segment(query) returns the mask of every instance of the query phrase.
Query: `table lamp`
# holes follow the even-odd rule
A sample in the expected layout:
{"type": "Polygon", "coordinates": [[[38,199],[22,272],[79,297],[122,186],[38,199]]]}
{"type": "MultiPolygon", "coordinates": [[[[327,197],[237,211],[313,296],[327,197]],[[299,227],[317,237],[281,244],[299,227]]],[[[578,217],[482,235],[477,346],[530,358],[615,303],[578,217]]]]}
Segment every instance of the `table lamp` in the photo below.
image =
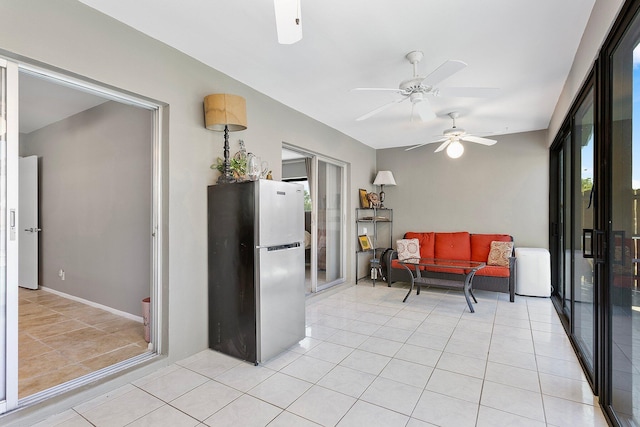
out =
{"type": "Polygon", "coordinates": [[[384,189],[384,185],[396,185],[395,180],[391,171],[378,171],[375,179],[373,183],[374,185],[378,185],[382,188],[379,195],[380,203],[380,208],[383,209],[385,208],[383,203],[384,203],[385,196],[384,189]]]}
{"type": "Polygon", "coordinates": [[[218,184],[235,182],[230,168],[228,132],[245,130],[247,128],[246,109],[246,102],[244,98],[238,95],[224,94],[213,94],[204,97],[205,127],[210,130],[219,131],[224,131],[224,167],[222,175],[217,180],[218,184]]]}

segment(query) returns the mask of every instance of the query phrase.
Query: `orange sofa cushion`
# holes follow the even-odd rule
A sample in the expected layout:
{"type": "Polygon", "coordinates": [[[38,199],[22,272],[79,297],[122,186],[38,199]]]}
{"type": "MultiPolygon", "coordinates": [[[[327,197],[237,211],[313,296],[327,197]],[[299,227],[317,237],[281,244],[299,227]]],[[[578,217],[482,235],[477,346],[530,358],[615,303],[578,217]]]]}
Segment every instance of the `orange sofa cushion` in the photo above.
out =
{"type": "MultiPolygon", "coordinates": [[[[436,258],[454,260],[470,260],[471,249],[469,233],[467,232],[439,233],[435,233],[435,245],[434,254],[436,258]]],[[[486,263],[486,257],[484,261],[486,263]]]]}
{"type": "Polygon", "coordinates": [[[406,232],[404,238],[407,239],[413,239],[415,238],[419,240],[420,250],[420,254],[421,258],[434,258],[435,256],[434,252],[435,238],[435,232],[406,232]]]}
{"type": "Polygon", "coordinates": [[[472,234],[470,239],[471,247],[471,261],[483,262],[487,262],[492,241],[498,241],[511,242],[511,238],[509,235],[501,234],[472,234]]]}

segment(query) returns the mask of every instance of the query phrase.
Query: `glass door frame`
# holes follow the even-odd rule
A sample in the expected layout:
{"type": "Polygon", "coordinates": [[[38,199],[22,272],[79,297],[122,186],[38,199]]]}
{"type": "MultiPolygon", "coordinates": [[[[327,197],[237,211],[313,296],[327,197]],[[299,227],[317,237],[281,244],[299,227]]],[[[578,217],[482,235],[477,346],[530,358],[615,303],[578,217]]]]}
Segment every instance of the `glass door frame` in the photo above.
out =
{"type": "Polygon", "coordinates": [[[7,62],[7,107],[11,114],[7,114],[7,221],[10,221],[11,210],[15,210],[15,228],[20,227],[17,222],[18,190],[19,126],[18,120],[19,102],[18,94],[19,86],[19,72],[25,72],[64,85],[94,93],[105,98],[152,111],[153,121],[151,159],[152,167],[152,180],[151,197],[152,201],[150,238],[152,255],[150,292],[151,298],[151,346],[148,352],[129,360],[104,368],[42,392],[19,399],[18,393],[18,240],[13,241],[7,236],[7,331],[6,366],[0,366],[6,372],[6,401],[0,401],[0,415],[11,410],[32,405],[85,385],[136,365],[166,352],[166,342],[167,332],[166,318],[163,314],[166,306],[163,296],[161,285],[165,279],[165,232],[163,214],[164,196],[166,189],[164,171],[167,161],[165,157],[166,149],[162,136],[169,132],[165,125],[168,111],[162,103],[112,88],[77,77],[29,63],[22,59],[18,60],[0,56],[0,64],[7,62]]]}
{"type": "MultiPolygon", "coordinates": [[[[617,184],[613,181],[614,161],[614,108],[617,101],[614,97],[614,56],[627,37],[631,35],[630,49],[637,49],[640,44],[640,26],[636,20],[640,14],[640,0],[626,0],[603,44],[592,70],[587,77],[551,147],[550,170],[550,247],[556,253],[552,259],[558,263],[559,250],[557,246],[559,230],[554,225],[558,213],[559,181],[558,173],[561,169],[558,155],[562,140],[573,127],[574,116],[589,89],[594,88],[594,133],[595,137],[594,156],[594,180],[595,190],[594,201],[597,205],[594,220],[594,229],[600,231],[593,234],[594,244],[593,255],[595,259],[594,283],[596,283],[595,302],[595,316],[593,377],[591,377],[573,337],[573,315],[566,318],[556,296],[554,303],[573,344],[586,376],[599,400],[608,422],[614,425],[627,425],[617,415],[613,390],[616,379],[613,375],[613,348],[614,344],[613,303],[611,294],[615,257],[614,208],[613,204],[617,184]]],[[[633,85],[628,83],[617,97],[631,101],[633,85]]],[[[630,51],[624,54],[631,66],[630,51]]],[[[552,277],[558,277],[557,264],[552,277]]]]}
{"type": "Polygon", "coordinates": [[[599,209],[602,203],[598,196],[602,194],[601,163],[602,155],[597,152],[597,133],[599,129],[599,124],[596,119],[597,98],[595,86],[595,69],[593,69],[588,78],[575,104],[571,117],[572,133],[572,176],[574,181],[572,185],[573,192],[572,197],[572,228],[572,264],[571,285],[572,289],[571,316],[571,337],[579,359],[588,380],[593,390],[597,392],[598,384],[596,380],[599,357],[598,350],[600,346],[598,328],[600,317],[598,310],[600,297],[599,292],[602,288],[602,277],[599,273],[601,269],[603,248],[601,213],[599,209]],[[580,124],[578,115],[582,112],[585,103],[591,103],[593,127],[592,135],[593,159],[593,181],[590,200],[593,218],[590,224],[585,224],[583,216],[582,174],[583,165],[582,135],[576,130],[580,124]],[[577,330],[580,325],[577,318],[582,316],[583,311],[577,309],[577,298],[581,297],[576,290],[577,283],[581,280],[578,276],[580,268],[578,264],[590,263],[592,271],[592,284],[593,294],[591,328],[593,342],[590,349],[584,349],[591,352],[591,357],[580,350],[587,344],[577,330]],[[580,226],[576,229],[578,218],[580,214],[580,226]],[[587,243],[587,236],[590,230],[591,238],[587,243]],[[576,236],[581,228],[582,236],[576,236]],[[582,258],[578,263],[577,257],[582,258]],[[583,247],[579,249],[578,244],[583,247]]]}
{"type": "MultiPolygon", "coordinates": [[[[574,131],[576,122],[575,117],[588,96],[593,92],[594,116],[599,118],[599,96],[596,72],[598,66],[594,66],[587,77],[583,86],[575,100],[550,149],[550,222],[549,239],[552,256],[552,278],[556,281],[551,299],[554,304],[594,394],[598,394],[600,369],[599,364],[602,357],[601,346],[601,323],[602,315],[599,311],[599,303],[602,299],[602,278],[599,255],[604,253],[604,239],[595,237],[602,235],[594,231],[594,275],[593,364],[581,351],[575,333],[575,297],[574,286],[576,273],[577,239],[583,237],[574,235],[575,215],[582,214],[575,209],[579,200],[575,190],[582,182],[576,182],[578,165],[578,157],[574,151],[581,145],[575,141],[576,135],[574,131]],[[571,254],[568,261],[566,257],[567,248],[571,254]],[[565,301],[569,298],[568,307],[565,301]],[[569,216],[565,215],[569,208],[569,216]],[[571,182],[566,182],[568,176],[571,182]],[[567,194],[567,189],[572,190],[567,194]]],[[[599,148],[601,125],[594,119],[594,189],[593,201],[594,207],[593,229],[603,230],[602,219],[597,207],[602,205],[602,164],[598,160],[603,158],[599,148]]]]}
{"type": "Polygon", "coordinates": [[[296,152],[311,159],[311,178],[309,188],[311,199],[311,249],[310,253],[311,289],[311,295],[320,291],[345,282],[346,260],[346,212],[347,164],[345,163],[299,147],[283,142],[282,149],[296,152]],[[318,229],[317,225],[318,211],[318,203],[316,202],[318,198],[318,164],[321,161],[336,166],[341,169],[342,181],[340,185],[342,194],[340,199],[341,209],[340,217],[341,217],[340,267],[340,273],[338,278],[332,281],[318,285],[318,229]]]}
{"type": "MultiPolygon", "coordinates": [[[[340,255],[339,257],[340,261],[338,277],[334,279],[319,285],[317,282],[317,273],[316,276],[316,281],[313,288],[315,293],[345,282],[346,248],[346,164],[342,162],[319,155],[315,155],[313,159],[314,182],[316,201],[318,193],[318,183],[319,161],[337,167],[340,171],[341,176],[340,191],[341,191],[340,202],[341,210],[339,214],[340,220],[340,240],[339,247],[340,255]]],[[[318,203],[312,203],[312,218],[318,218],[318,203]]],[[[316,273],[317,271],[317,257],[315,257],[316,263],[316,273]]],[[[317,234],[317,226],[315,230],[317,234]]],[[[314,200],[312,194],[312,201],[314,200]]]]}
{"type": "MultiPolygon", "coordinates": [[[[598,382],[600,386],[600,403],[608,419],[618,425],[622,425],[613,407],[614,398],[613,391],[613,340],[614,336],[612,320],[613,308],[610,290],[612,286],[611,262],[614,257],[611,253],[615,248],[609,243],[614,239],[612,226],[613,214],[613,197],[614,191],[612,162],[614,145],[613,135],[614,107],[613,80],[614,82],[613,57],[629,30],[633,30],[632,25],[640,12],[640,0],[627,0],[622,7],[615,22],[604,43],[598,59],[599,64],[598,71],[599,75],[597,89],[600,93],[599,109],[597,116],[602,123],[599,135],[602,142],[600,149],[603,156],[608,162],[603,180],[605,184],[602,188],[603,198],[602,210],[604,219],[605,236],[604,240],[605,246],[604,251],[605,263],[601,273],[603,280],[600,303],[600,315],[602,320],[600,327],[601,340],[600,353],[600,365],[601,371],[598,377],[598,382]]],[[[640,27],[635,29],[637,39],[640,40],[640,27]]]]}
{"type": "Polygon", "coordinates": [[[3,189],[5,198],[2,202],[4,209],[2,213],[5,217],[3,222],[6,226],[5,241],[0,243],[5,245],[6,263],[4,288],[6,305],[5,318],[5,342],[6,348],[2,349],[5,353],[4,366],[0,366],[4,371],[5,384],[0,384],[4,389],[5,400],[0,402],[0,414],[16,409],[19,405],[18,398],[18,244],[17,231],[19,227],[17,211],[18,201],[18,64],[14,62],[0,58],[0,66],[4,66],[6,70],[5,90],[6,108],[6,150],[3,154],[3,164],[0,168],[5,167],[3,189]]]}

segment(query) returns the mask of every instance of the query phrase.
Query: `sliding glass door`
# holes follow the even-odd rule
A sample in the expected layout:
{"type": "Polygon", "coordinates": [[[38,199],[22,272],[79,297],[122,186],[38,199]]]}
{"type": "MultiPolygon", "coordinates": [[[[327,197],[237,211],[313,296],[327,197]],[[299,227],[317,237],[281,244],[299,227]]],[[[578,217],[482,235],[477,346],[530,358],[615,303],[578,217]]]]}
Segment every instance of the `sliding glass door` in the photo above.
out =
{"type": "Polygon", "coordinates": [[[343,248],[344,232],[344,180],[343,167],[325,160],[318,159],[318,181],[316,206],[317,210],[318,247],[317,258],[317,290],[321,290],[344,281],[344,252],[343,248]]]}
{"type": "MultiPolygon", "coordinates": [[[[7,281],[6,262],[7,258],[6,249],[7,219],[6,192],[6,81],[6,62],[0,62],[0,402],[3,402],[4,409],[6,410],[6,360],[7,338],[7,281]]],[[[0,410],[1,414],[5,410],[0,410]]]]}
{"type": "Polygon", "coordinates": [[[17,65],[0,58],[0,414],[17,407],[18,400],[17,391],[18,365],[17,309],[18,269],[18,244],[17,231],[19,226],[17,214],[18,196],[18,156],[17,83],[17,65]]]}
{"type": "Polygon", "coordinates": [[[595,273],[594,247],[596,243],[595,214],[598,201],[596,197],[594,158],[595,154],[594,113],[594,79],[590,79],[586,90],[582,93],[554,145],[551,154],[552,175],[551,222],[551,247],[554,259],[552,273],[555,301],[559,311],[563,316],[569,332],[576,346],[590,381],[594,385],[595,371],[594,366],[596,355],[596,312],[595,307],[597,283],[595,273]]]}
{"type": "MultiPolygon", "coordinates": [[[[18,64],[0,57],[0,414],[47,399],[52,396],[93,382],[151,358],[161,349],[161,320],[162,294],[160,289],[162,265],[160,254],[162,243],[161,190],[160,143],[161,116],[159,107],[145,100],[140,100],[22,63],[18,64]],[[49,280],[46,288],[42,283],[39,290],[18,288],[20,231],[32,225],[20,223],[19,188],[24,189],[19,180],[19,155],[28,150],[38,150],[41,141],[47,157],[48,178],[40,179],[42,187],[38,199],[62,203],[65,227],[50,227],[50,235],[53,230],[68,233],[69,214],[76,214],[95,228],[79,227],[77,221],[71,221],[86,234],[73,234],[83,239],[50,238],[54,249],[46,253],[46,246],[39,245],[38,252],[51,254],[50,259],[65,253],[68,259],[77,261],[79,251],[61,249],[71,240],[80,241],[84,253],[99,261],[86,267],[93,275],[73,274],[81,290],[105,288],[95,279],[99,268],[114,269],[103,262],[105,254],[121,254],[123,245],[114,245],[116,249],[106,250],[105,239],[133,236],[145,250],[135,250],[128,244],[130,259],[140,259],[134,267],[145,279],[138,284],[144,297],[151,295],[150,344],[144,340],[144,326],[137,319],[137,310],[141,310],[141,297],[132,298],[131,311],[114,309],[101,316],[81,316],[88,313],[96,313],[100,301],[90,300],[85,295],[68,289],[54,289],[53,283],[59,277],[55,268],[55,280],[49,280]],[[109,179],[103,182],[111,189],[128,187],[142,190],[134,192],[130,199],[143,200],[144,206],[136,212],[133,232],[115,236],[105,228],[95,227],[98,214],[89,210],[70,209],[67,202],[60,199],[59,192],[51,190],[57,177],[71,177],[69,167],[52,167],[54,160],[67,161],[66,153],[73,152],[74,167],[83,164],[79,153],[95,156],[96,151],[87,144],[86,132],[97,116],[122,118],[128,125],[119,129],[125,134],[134,129],[131,110],[138,107],[143,117],[136,129],[143,129],[137,136],[138,145],[126,144],[124,138],[116,138],[127,156],[119,156],[117,150],[101,157],[101,166],[109,179]],[[20,131],[18,115],[27,123],[34,123],[26,112],[35,112],[24,107],[30,102],[23,99],[19,106],[18,85],[22,94],[29,93],[26,75],[41,82],[37,85],[49,101],[56,92],[58,102],[78,100],[69,91],[83,92],[85,101],[90,93],[101,98],[87,114],[84,109],[73,115],[76,125],[72,130],[66,116],[42,125],[43,130],[20,131]],[[123,174],[121,187],[115,187],[112,170],[105,166],[107,157],[117,162],[128,161],[132,170],[141,170],[142,179],[123,174]],[[54,348],[40,343],[54,335],[57,342],[67,332],[64,343],[58,345],[58,349],[70,350],[68,357],[59,357],[49,360],[43,366],[42,357],[54,348]],[[65,315],[57,313],[55,321],[48,318],[49,308],[35,301],[51,301],[51,297],[60,298],[62,293],[67,296],[65,315]],[[131,327],[126,338],[114,335],[123,330],[106,331],[97,327],[99,319],[115,318],[117,313],[118,327],[126,323],[131,327]],[[90,353],[96,349],[81,345],[89,335],[100,335],[106,351],[100,354],[90,353]],[[85,299],[94,305],[80,310],[69,309],[69,301],[76,303],[78,299],[85,299]],[[37,341],[26,327],[50,326],[40,330],[37,341]],[[76,360],[92,360],[91,370],[77,365],[76,360]],[[57,144],[72,141],[81,141],[69,150],[57,144]],[[78,328],[65,332],[63,323],[81,324],[78,328]],[[100,242],[96,249],[89,249],[88,236],[100,242]],[[139,337],[139,345],[125,345],[134,334],[139,337]],[[41,89],[47,85],[57,85],[60,90],[47,92],[41,89]],[[34,375],[25,380],[25,371],[34,375]],[[29,321],[19,321],[20,314],[29,321]],[[131,187],[134,180],[139,187],[131,187]]],[[[107,194],[97,190],[95,167],[91,172],[93,180],[86,184],[87,191],[78,199],[78,186],[74,186],[70,196],[87,205],[88,195],[118,206],[117,212],[123,218],[134,218],[132,203],[123,202],[121,190],[107,194]]],[[[86,168],[78,167],[72,179],[56,181],[64,190],[86,178],[86,168]]],[[[105,214],[105,223],[114,224],[117,215],[105,214]]],[[[40,219],[55,209],[43,210],[43,203],[38,210],[40,219]]],[[[103,126],[94,126],[94,135],[103,135],[103,126]]],[[[102,146],[112,149],[116,146],[109,140],[102,146]]],[[[70,286],[74,280],[68,275],[64,284],[70,286]]],[[[93,207],[106,205],[89,203],[93,207]]]]}
{"type": "Polygon", "coordinates": [[[621,425],[640,425],[640,290],[638,286],[638,266],[640,256],[638,252],[638,240],[640,236],[638,221],[638,201],[640,189],[640,18],[636,10],[636,15],[630,23],[611,56],[611,107],[609,132],[611,165],[610,192],[610,227],[607,231],[609,248],[608,293],[609,300],[607,321],[610,332],[607,353],[610,363],[607,367],[607,390],[605,398],[621,425]]]}
{"type": "Polygon", "coordinates": [[[559,163],[560,169],[559,203],[560,209],[558,213],[559,225],[559,240],[560,256],[558,257],[559,263],[558,282],[556,287],[563,312],[569,319],[571,314],[571,308],[572,290],[571,285],[572,247],[572,240],[571,236],[572,210],[571,196],[572,192],[572,169],[571,165],[572,157],[571,132],[562,138],[562,146],[558,154],[560,157],[559,163]]]}
{"type": "Polygon", "coordinates": [[[573,301],[572,336],[578,348],[586,370],[592,382],[594,377],[595,337],[595,319],[596,313],[594,306],[596,284],[594,272],[595,266],[595,257],[594,250],[597,238],[593,230],[596,229],[594,212],[598,202],[595,197],[594,156],[594,92],[591,88],[582,100],[573,118],[573,143],[574,163],[573,195],[572,238],[573,242],[572,261],[573,268],[572,277],[572,297],[573,301]]]}
{"type": "Polygon", "coordinates": [[[345,248],[345,218],[346,214],[345,203],[345,164],[292,146],[285,145],[282,150],[282,181],[298,182],[305,187],[305,223],[306,247],[305,252],[306,274],[306,293],[310,294],[344,282],[345,248]]]}

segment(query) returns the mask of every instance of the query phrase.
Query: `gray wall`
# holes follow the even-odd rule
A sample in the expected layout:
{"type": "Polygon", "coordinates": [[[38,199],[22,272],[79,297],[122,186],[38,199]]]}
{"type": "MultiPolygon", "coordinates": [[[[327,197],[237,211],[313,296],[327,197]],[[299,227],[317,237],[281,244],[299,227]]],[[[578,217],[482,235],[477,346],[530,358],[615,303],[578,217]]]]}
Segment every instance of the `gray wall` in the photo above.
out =
{"type": "Polygon", "coordinates": [[[39,164],[40,226],[43,230],[40,236],[40,285],[136,315],[142,316],[140,300],[150,295],[151,225],[151,167],[152,119],[150,111],[110,101],[66,119],[20,137],[20,152],[22,156],[37,155],[39,164]],[[64,282],[58,275],[60,268],[66,272],[64,282]]]}
{"type": "Polygon", "coordinates": [[[549,165],[545,131],[538,131],[493,137],[499,141],[491,147],[463,142],[465,153],[458,159],[450,159],[445,152],[433,153],[438,144],[432,144],[410,151],[399,148],[378,150],[378,170],[392,170],[397,186],[385,186],[385,206],[394,209],[394,241],[408,231],[468,231],[474,233],[504,233],[513,235],[516,246],[548,248],[548,175],[549,165]]]}
{"type": "MultiPolygon", "coordinates": [[[[165,300],[165,323],[161,327],[168,344],[168,361],[180,359],[207,348],[207,240],[206,187],[214,183],[219,173],[208,168],[222,152],[223,134],[206,130],[203,123],[203,97],[211,93],[226,92],[244,96],[247,102],[248,130],[230,134],[232,150],[238,150],[237,140],[243,138],[248,150],[270,163],[275,179],[281,178],[281,148],[283,142],[349,162],[347,178],[349,199],[347,236],[353,235],[353,209],[358,201],[357,187],[373,189],[371,177],[375,172],[376,154],[374,150],[317,121],[295,111],[211,68],[74,0],[5,0],[0,2],[0,50],[19,55],[119,88],[166,103],[170,109],[163,136],[165,147],[165,207],[163,227],[166,247],[164,252],[165,274],[162,290],[165,300]]],[[[355,239],[349,239],[347,274],[352,275],[351,263],[355,257],[355,239]]]]}

